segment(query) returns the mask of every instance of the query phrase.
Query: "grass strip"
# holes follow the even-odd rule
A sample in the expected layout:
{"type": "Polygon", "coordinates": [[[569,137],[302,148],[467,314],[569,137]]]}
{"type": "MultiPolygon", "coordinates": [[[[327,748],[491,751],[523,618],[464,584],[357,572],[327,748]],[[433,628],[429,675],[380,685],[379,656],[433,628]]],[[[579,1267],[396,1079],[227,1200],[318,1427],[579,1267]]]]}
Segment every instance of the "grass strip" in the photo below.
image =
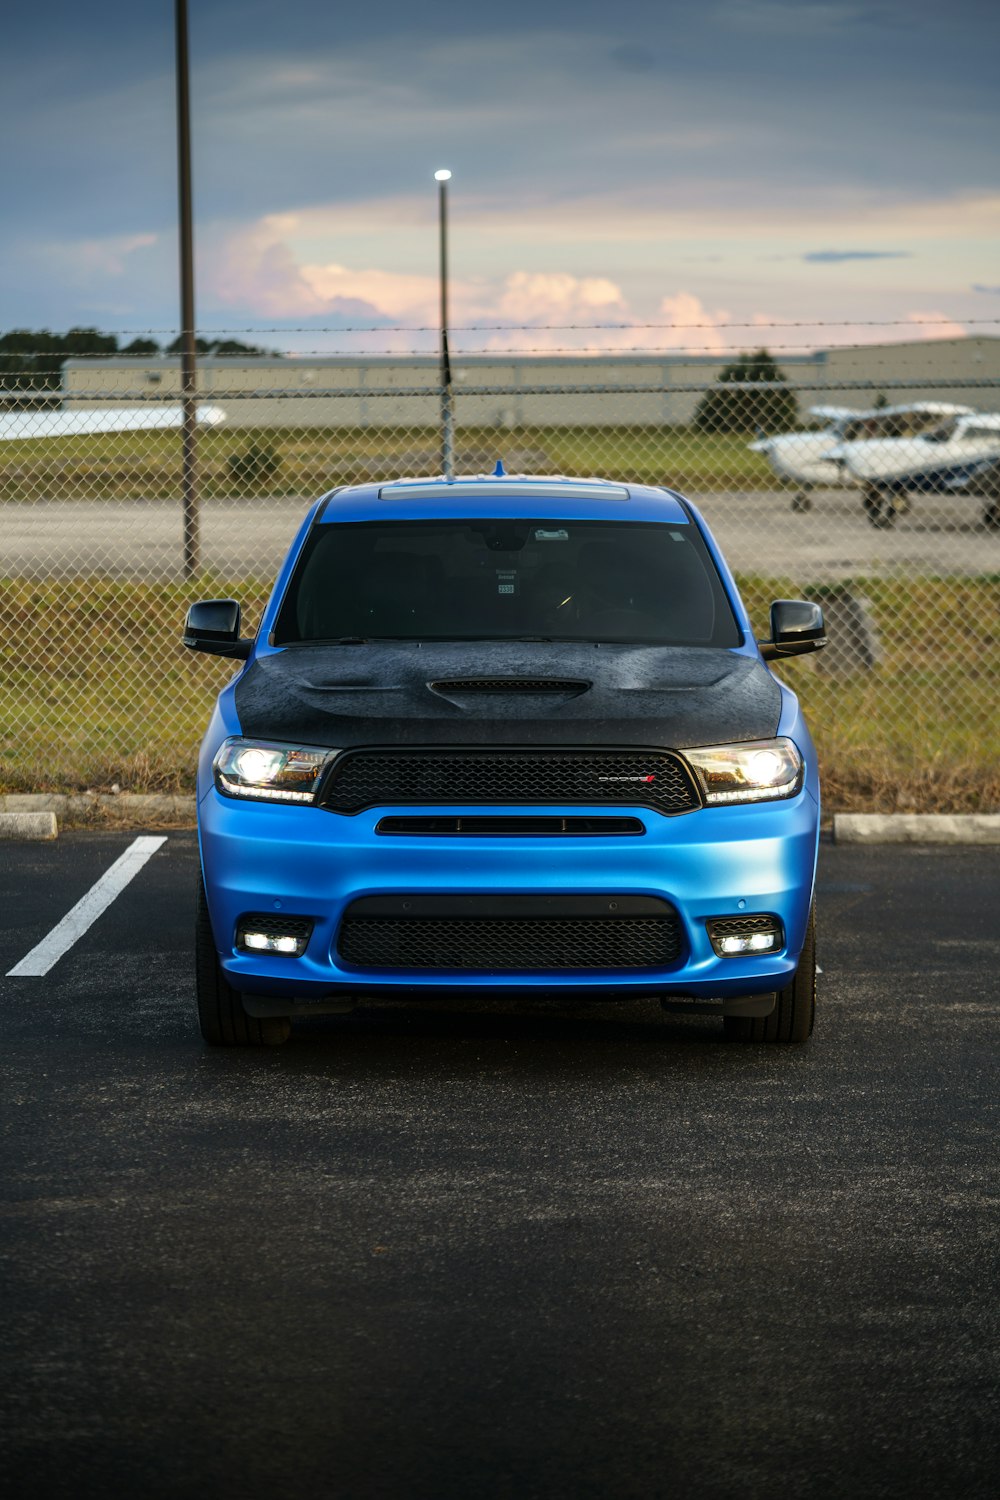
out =
{"type": "MultiPolygon", "coordinates": [[[[190,583],[138,582],[96,577],[50,581],[0,580],[0,791],[82,791],[183,792],[193,789],[196,752],[216,694],[234,670],[232,663],[187,652],[179,643],[184,614],[191,600],[232,594],[233,580],[207,574],[190,583]]],[[[954,812],[1000,810],[997,691],[1000,674],[1000,578],[858,579],[849,587],[867,600],[882,647],[877,669],[834,676],[822,673],[820,656],[781,666],[782,675],[801,697],[820,753],[826,810],[954,812]]],[[[766,634],[769,602],[800,592],[790,578],[752,576],[739,581],[758,635],[766,634]]],[[[269,596],[270,580],[257,579],[237,585],[247,630],[253,631],[269,596]]]]}
{"type": "MultiPolygon", "coordinates": [[[[490,471],[501,457],[509,471],[560,472],[619,478],[689,490],[768,490],[778,483],[763,456],[749,451],[752,434],[704,434],[685,426],[460,428],[455,462],[459,470],[490,471]]],[[[440,466],[440,437],[437,428],[425,427],[204,429],[198,443],[200,489],[204,498],[318,495],[331,486],[403,474],[437,474],[440,466]],[[273,456],[273,464],[245,462],[252,451],[273,456]]],[[[107,434],[7,442],[0,454],[0,501],[175,499],[182,489],[181,443],[176,431],[107,434]]]]}

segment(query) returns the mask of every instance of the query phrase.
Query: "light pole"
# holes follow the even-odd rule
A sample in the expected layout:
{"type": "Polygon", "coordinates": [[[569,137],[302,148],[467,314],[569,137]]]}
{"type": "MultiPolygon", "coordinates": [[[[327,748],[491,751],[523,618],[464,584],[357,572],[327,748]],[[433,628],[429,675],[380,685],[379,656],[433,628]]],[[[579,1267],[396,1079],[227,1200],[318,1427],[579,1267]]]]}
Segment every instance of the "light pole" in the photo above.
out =
{"type": "Polygon", "coordinates": [[[192,578],[200,569],[199,523],[196,476],[196,361],[193,257],[193,244],[188,49],[187,0],[175,0],[179,229],[181,313],[182,461],[183,529],[183,570],[185,578],[192,578]]]}
{"type": "Polygon", "coordinates": [[[452,175],[450,170],[440,169],[434,173],[438,185],[439,213],[440,320],[441,339],[440,348],[441,414],[441,459],[443,475],[450,480],[454,477],[454,417],[450,360],[448,344],[448,273],[447,250],[447,185],[452,175]]]}

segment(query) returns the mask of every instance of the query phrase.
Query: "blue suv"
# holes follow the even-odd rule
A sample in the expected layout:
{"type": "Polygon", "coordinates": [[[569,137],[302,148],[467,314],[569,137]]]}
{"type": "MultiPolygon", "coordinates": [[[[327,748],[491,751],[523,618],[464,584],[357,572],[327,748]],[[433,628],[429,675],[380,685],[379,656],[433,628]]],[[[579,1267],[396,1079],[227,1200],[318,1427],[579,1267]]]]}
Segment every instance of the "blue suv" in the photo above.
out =
{"type": "Polygon", "coordinates": [[[602,999],[657,997],[666,1008],[720,1013],[728,1036],[748,1041],[805,1041],[813,1028],[815,985],[813,891],[820,822],[816,756],[796,698],[765,663],[824,645],[822,610],[806,600],[772,605],[770,641],[756,642],[731,574],[697,508],[670,489],[597,480],[503,475],[395,481],[334,489],[312,505],[291,548],[254,639],[242,638],[236,600],[204,600],[189,609],[184,645],[246,663],[220,694],[201,749],[197,789],[202,872],[197,917],[197,1001],[202,1035],[211,1045],[276,1045],[288,1036],[292,1016],[348,1010],[369,1000],[473,995],[602,999]]]}

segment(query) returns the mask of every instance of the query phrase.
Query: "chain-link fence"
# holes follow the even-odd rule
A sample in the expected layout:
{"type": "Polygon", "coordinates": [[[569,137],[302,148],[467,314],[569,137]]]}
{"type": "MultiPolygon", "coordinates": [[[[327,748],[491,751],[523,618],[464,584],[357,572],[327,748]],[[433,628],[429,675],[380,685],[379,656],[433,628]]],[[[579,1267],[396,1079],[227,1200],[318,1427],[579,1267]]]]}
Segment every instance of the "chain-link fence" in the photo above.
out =
{"type": "MultiPolygon", "coordinates": [[[[455,473],[490,472],[499,457],[509,472],[602,476],[675,487],[700,506],[736,573],[760,636],[772,598],[807,596],[824,602],[832,642],[827,651],[782,669],[806,702],[822,757],[828,806],[972,811],[1000,807],[997,686],[1000,641],[1000,338],[949,341],[837,351],[841,358],[669,359],[663,356],[516,359],[500,354],[456,361],[452,399],[455,473]]],[[[0,638],[3,651],[0,791],[79,788],[180,789],[192,784],[195,751],[215,693],[233,667],[183,650],[179,633],[188,601],[201,597],[236,596],[252,631],[300,517],[314,497],[337,484],[442,472],[441,391],[434,358],[204,359],[199,370],[195,533],[185,566],[178,360],[151,355],[69,360],[57,391],[10,377],[0,399],[0,511],[5,559],[0,587],[0,638]]]]}

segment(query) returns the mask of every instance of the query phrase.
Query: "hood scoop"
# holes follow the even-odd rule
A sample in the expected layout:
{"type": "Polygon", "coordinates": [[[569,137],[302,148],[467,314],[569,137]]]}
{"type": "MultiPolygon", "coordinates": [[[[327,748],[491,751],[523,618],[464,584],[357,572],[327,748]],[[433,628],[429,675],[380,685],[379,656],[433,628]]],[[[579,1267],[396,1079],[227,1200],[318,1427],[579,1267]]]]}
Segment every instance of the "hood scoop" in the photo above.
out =
{"type": "Polygon", "coordinates": [[[777,681],[758,657],[718,648],[662,648],[567,642],[474,641],[409,643],[371,642],[362,667],[356,646],[317,645],[266,653],[252,660],[233,685],[235,709],[243,735],[321,746],[500,746],[700,746],[767,738],[776,734],[783,702],[777,681]]]}
{"type": "Polygon", "coordinates": [[[486,676],[434,680],[426,684],[432,693],[463,713],[495,720],[498,716],[510,720],[528,719],[555,712],[590,690],[593,684],[588,680],[527,676],[515,677],[486,676]]]}
{"type": "Polygon", "coordinates": [[[482,677],[435,681],[428,684],[431,690],[445,696],[473,694],[525,693],[534,694],[553,694],[561,696],[577,696],[590,688],[592,684],[588,681],[567,679],[482,677]]]}

